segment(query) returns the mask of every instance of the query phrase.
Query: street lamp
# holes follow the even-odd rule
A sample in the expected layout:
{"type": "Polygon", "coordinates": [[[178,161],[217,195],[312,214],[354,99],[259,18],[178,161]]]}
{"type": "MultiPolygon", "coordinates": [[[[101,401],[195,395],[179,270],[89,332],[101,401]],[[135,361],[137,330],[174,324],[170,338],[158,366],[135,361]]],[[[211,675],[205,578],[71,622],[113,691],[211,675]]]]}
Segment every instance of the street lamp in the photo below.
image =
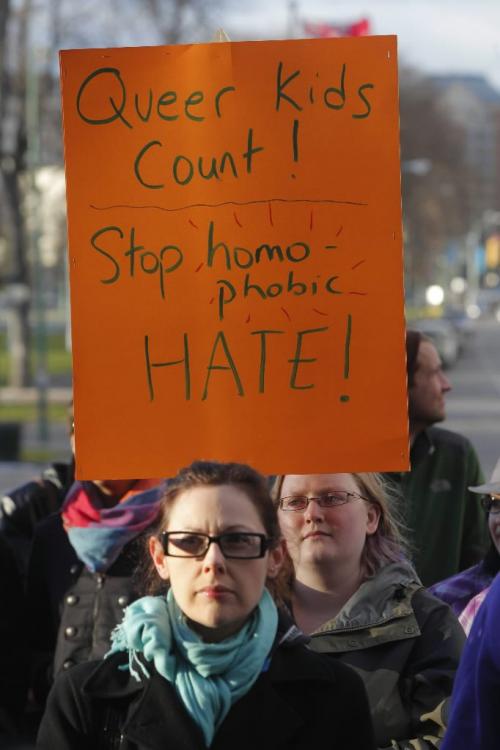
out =
{"type": "Polygon", "coordinates": [[[443,288],[439,285],[430,285],[426,290],[425,296],[428,304],[432,306],[439,306],[443,303],[444,299],[444,292],[443,288]]]}
{"type": "Polygon", "coordinates": [[[460,295],[464,294],[467,287],[467,281],[462,277],[457,276],[452,279],[450,283],[450,289],[453,294],[460,295]]]}

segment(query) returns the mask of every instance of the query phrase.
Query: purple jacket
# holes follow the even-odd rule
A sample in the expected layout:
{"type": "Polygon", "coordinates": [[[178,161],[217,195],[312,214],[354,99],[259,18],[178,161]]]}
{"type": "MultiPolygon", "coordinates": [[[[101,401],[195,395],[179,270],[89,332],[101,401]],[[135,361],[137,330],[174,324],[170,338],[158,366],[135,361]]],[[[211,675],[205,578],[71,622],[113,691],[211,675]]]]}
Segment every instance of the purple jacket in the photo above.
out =
{"type": "Polygon", "coordinates": [[[500,741],[500,715],[499,706],[500,684],[500,653],[499,644],[500,602],[500,576],[497,575],[488,594],[477,614],[462,656],[453,691],[450,718],[441,750],[498,750],[500,741]]]}

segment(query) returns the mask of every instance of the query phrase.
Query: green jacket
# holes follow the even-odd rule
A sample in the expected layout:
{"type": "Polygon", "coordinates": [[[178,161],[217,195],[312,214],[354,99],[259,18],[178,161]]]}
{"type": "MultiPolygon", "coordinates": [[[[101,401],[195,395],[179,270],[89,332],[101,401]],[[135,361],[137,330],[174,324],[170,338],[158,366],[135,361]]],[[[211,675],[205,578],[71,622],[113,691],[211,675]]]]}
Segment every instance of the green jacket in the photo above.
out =
{"type": "Polygon", "coordinates": [[[485,514],[480,507],[480,496],[469,491],[468,487],[484,483],[484,479],[475,450],[469,441],[459,434],[443,429],[432,427],[418,435],[411,449],[411,472],[386,475],[396,483],[402,495],[402,512],[404,520],[409,529],[415,567],[420,578],[425,586],[430,586],[472,566],[483,558],[489,546],[489,536],[485,514]]]}
{"type": "Polygon", "coordinates": [[[444,732],[446,711],[465,638],[463,630],[449,607],[435,598],[423,588],[410,564],[403,561],[386,565],[374,576],[364,582],[335,618],[327,622],[311,635],[310,647],[317,652],[325,653],[354,668],[363,679],[371,708],[377,747],[404,750],[430,750],[439,747],[444,732]]]}

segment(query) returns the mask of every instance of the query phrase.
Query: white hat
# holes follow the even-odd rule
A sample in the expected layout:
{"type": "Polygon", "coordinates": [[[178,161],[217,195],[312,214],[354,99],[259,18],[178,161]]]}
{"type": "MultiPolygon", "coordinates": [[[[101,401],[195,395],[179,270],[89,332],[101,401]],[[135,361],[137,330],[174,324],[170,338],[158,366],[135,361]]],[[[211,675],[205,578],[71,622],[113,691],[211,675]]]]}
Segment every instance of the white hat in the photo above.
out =
{"type": "Polygon", "coordinates": [[[500,458],[496,464],[491,477],[490,482],[477,486],[471,486],[467,488],[471,491],[480,494],[500,494],[500,458]]]}

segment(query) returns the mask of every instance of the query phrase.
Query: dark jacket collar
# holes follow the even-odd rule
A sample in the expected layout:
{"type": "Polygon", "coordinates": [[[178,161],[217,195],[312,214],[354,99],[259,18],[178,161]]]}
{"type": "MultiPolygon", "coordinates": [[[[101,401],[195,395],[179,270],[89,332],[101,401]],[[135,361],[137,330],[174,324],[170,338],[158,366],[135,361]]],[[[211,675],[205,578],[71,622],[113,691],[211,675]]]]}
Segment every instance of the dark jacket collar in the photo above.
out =
{"type": "MultiPolygon", "coordinates": [[[[304,649],[302,634],[297,630],[291,634],[274,651],[268,671],[262,674],[248,693],[235,703],[217,733],[213,748],[234,746],[234,737],[238,738],[238,750],[249,750],[260,747],[286,746],[287,741],[303,726],[304,719],[293,705],[281,696],[287,692],[289,683],[297,684],[296,694],[301,694],[309,681],[332,683],[332,673],[329,663],[304,649]],[[280,690],[282,683],[287,684],[287,691],[280,690]],[[248,716],[255,716],[255,721],[248,721],[248,716]],[[241,732],[241,725],[245,726],[244,737],[241,732]]],[[[152,664],[144,662],[150,674],[139,682],[127,670],[119,669],[128,663],[128,654],[118,652],[97,665],[83,685],[83,691],[95,699],[104,699],[108,705],[115,700],[127,699],[127,718],[123,731],[126,737],[140,746],[155,747],[167,747],[171,750],[206,750],[200,730],[189,716],[172,685],[157,673],[152,664]]]]}
{"type": "Polygon", "coordinates": [[[384,472],[384,476],[392,480],[397,484],[400,484],[405,476],[409,476],[411,471],[428,456],[433,454],[436,449],[433,441],[432,432],[433,427],[423,430],[416,436],[410,449],[410,470],[403,472],[384,472]]]}
{"type": "Polygon", "coordinates": [[[429,428],[421,431],[416,437],[410,451],[410,458],[412,470],[416,466],[429,455],[433,454],[435,450],[434,441],[433,443],[431,428],[429,428]]]}
{"type": "MultiPolygon", "coordinates": [[[[311,660],[311,653],[303,648],[310,638],[304,635],[293,623],[289,616],[281,621],[289,623],[289,627],[284,631],[279,631],[271,653],[272,659],[267,673],[271,682],[323,680],[331,682],[332,674],[328,666],[321,661],[311,660]],[[293,648],[293,668],[290,668],[290,661],[286,653],[293,648]]],[[[83,692],[97,698],[118,699],[133,695],[145,690],[155,676],[162,682],[168,684],[166,680],[157,674],[153,664],[146,661],[141,654],[138,655],[151,677],[142,676],[140,681],[130,674],[128,667],[128,652],[118,652],[99,662],[82,685],[83,692]]]]}
{"type": "MultiPolygon", "coordinates": [[[[262,675],[249,692],[234,704],[217,733],[212,744],[213,749],[238,747],[238,750],[253,750],[260,747],[284,747],[303,724],[305,719],[280,694],[270,672],[262,675]]],[[[140,747],[165,748],[172,750],[206,750],[201,731],[188,714],[172,686],[155,672],[126,723],[123,734],[140,747]]]]}

